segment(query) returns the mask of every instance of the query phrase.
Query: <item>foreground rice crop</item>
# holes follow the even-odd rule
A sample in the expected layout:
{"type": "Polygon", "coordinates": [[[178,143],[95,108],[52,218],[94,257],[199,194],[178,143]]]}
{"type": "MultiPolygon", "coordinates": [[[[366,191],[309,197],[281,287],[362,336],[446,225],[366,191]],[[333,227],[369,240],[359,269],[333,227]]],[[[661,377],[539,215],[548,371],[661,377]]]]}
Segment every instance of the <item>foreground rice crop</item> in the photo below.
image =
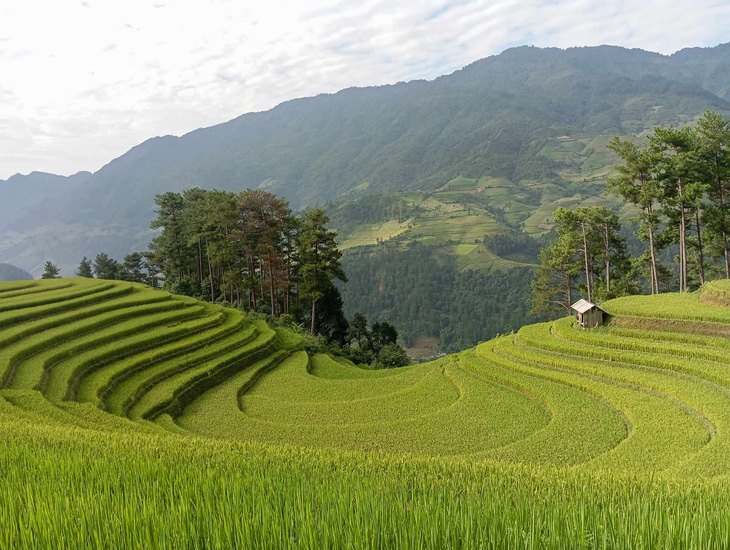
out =
{"type": "Polygon", "coordinates": [[[295,334],[246,320],[241,313],[129,283],[68,279],[50,282],[0,283],[0,479],[0,548],[33,547],[507,548],[729,548],[730,398],[730,309],[724,308],[725,283],[710,283],[701,294],[624,298],[604,304],[614,318],[611,326],[585,331],[574,328],[571,319],[533,325],[436,362],[389,371],[369,371],[325,355],[307,356],[295,334]]]}

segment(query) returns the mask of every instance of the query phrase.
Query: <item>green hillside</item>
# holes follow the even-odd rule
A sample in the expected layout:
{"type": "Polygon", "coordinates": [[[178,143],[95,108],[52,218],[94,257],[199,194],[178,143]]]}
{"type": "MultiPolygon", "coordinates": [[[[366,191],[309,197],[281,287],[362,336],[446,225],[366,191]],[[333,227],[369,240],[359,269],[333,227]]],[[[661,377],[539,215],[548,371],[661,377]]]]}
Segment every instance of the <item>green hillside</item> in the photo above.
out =
{"type": "MultiPolygon", "coordinates": [[[[728,114],[730,44],[711,48],[682,50],[671,57],[640,50],[605,46],[569,49],[522,47],[512,48],[435,79],[344,90],[286,102],[266,112],[245,114],[230,121],[181,136],[163,136],[146,140],[74,186],[65,186],[66,193],[51,200],[16,201],[11,223],[0,216],[0,259],[39,274],[43,262],[50,258],[68,275],[83,256],[92,257],[102,249],[117,258],[144,247],[150,240],[149,223],[154,217],[154,195],[196,187],[234,191],[263,188],[287,199],[295,209],[306,209],[333,200],[340,202],[369,194],[420,190],[431,192],[448,186],[458,192],[460,180],[508,181],[521,196],[525,188],[559,193],[556,198],[598,194],[592,188],[604,181],[611,163],[605,145],[612,135],[640,137],[656,125],[679,126],[689,124],[708,109],[728,114]]],[[[464,231],[423,222],[420,231],[437,239],[470,237],[464,231]]],[[[519,197],[504,196],[506,221],[521,221],[520,203],[532,198],[532,193],[519,197]]],[[[391,226],[365,229],[352,243],[394,236],[403,227],[391,226]]],[[[533,233],[543,232],[549,208],[527,222],[533,233]]],[[[6,194],[19,185],[36,185],[31,177],[7,182],[6,194]]],[[[494,221],[474,220],[477,225],[487,226],[494,221]]]]}
{"type": "Polygon", "coordinates": [[[575,329],[571,318],[529,326],[437,361],[395,370],[369,371],[322,354],[308,356],[296,334],[246,319],[241,313],[135,284],[85,279],[0,283],[0,431],[5,448],[0,455],[0,547],[211,547],[254,546],[277,547],[472,548],[480,542],[487,547],[562,548],[650,548],[721,547],[729,541],[725,513],[730,501],[727,479],[730,469],[730,283],[710,283],[699,293],[625,297],[603,304],[613,316],[610,326],[589,330],[575,329]]]}
{"type": "Polygon", "coordinates": [[[374,321],[394,322],[409,343],[421,337],[436,338],[441,351],[458,351],[499,334],[539,320],[529,316],[530,281],[540,247],[554,237],[554,212],[558,207],[605,206],[617,209],[625,222],[636,213],[620,199],[604,196],[606,174],[612,174],[616,159],[605,155],[603,174],[599,180],[583,184],[581,188],[533,181],[512,182],[504,178],[454,178],[439,190],[376,194],[327,205],[327,211],[344,252],[343,265],[352,283],[340,286],[348,316],[360,311],[374,321]],[[422,308],[434,309],[425,316],[418,311],[422,308]],[[473,322],[473,315],[478,315],[480,323],[473,322]],[[495,295],[503,296],[504,300],[495,300],[495,295]]]}

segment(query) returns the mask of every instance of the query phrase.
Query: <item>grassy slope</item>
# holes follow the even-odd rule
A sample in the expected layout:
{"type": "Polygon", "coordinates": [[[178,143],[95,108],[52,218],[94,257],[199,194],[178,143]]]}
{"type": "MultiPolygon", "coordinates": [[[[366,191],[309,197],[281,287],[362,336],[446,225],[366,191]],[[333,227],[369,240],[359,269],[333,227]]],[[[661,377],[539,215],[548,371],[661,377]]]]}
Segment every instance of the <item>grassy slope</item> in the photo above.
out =
{"type": "Polygon", "coordinates": [[[562,164],[559,183],[531,181],[512,182],[504,178],[485,177],[477,179],[460,176],[453,179],[435,192],[410,191],[393,195],[421,208],[418,215],[405,219],[387,216],[375,222],[339,228],[341,245],[344,250],[386,243],[392,246],[406,246],[414,241],[437,247],[441,254],[457,255],[459,268],[465,271],[469,269],[479,270],[500,269],[529,264],[496,255],[480,243],[485,236],[521,231],[538,238],[553,228],[552,214],[558,206],[602,205],[619,206],[616,200],[601,195],[608,177],[614,173],[614,159],[606,147],[608,140],[607,136],[581,135],[575,137],[563,136],[551,140],[539,154],[562,164]]]}
{"type": "Polygon", "coordinates": [[[588,331],[575,330],[569,318],[528,327],[435,362],[392,371],[368,371],[323,355],[308,357],[293,333],[246,321],[239,313],[131,284],[72,279],[26,285],[0,284],[0,355],[4,389],[0,390],[0,430],[5,446],[1,453],[0,546],[118,546],[435,547],[472,547],[479,540],[491,547],[707,547],[728,544],[728,524],[721,519],[730,497],[726,482],[730,469],[730,309],[730,283],[711,283],[699,294],[623,298],[604,305],[616,317],[611,326],[588,331]]]}

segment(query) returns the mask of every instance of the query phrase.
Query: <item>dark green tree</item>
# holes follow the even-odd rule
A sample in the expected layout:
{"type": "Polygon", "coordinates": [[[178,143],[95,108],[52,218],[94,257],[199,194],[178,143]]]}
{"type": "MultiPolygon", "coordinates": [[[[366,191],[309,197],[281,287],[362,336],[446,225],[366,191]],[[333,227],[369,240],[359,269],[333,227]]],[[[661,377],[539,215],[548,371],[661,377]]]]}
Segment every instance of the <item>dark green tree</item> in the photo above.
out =
{"type": "Polygon", "coordinates": [[[347,340],[350,345],[355,345],[360,348],[367,351],[372,349],[372,337],[366,316],[362,313],[358,311],[354,315],[350,323],[347,333],[347,340]]]}
{"type": "Polygon", "coordinates": [[[618,216],[607,207],[587,207],[587,217],[594,248],[591,256],[602,264],[603,274],[602,280],[604,284],[594,284],[594,298],[604,299],[636,293],[636,287],[632,281],[635,276],[631,268],[630,260],[626,246],[626,241],[620,234],[621,226],[618,216]],[[613,284],[618,281],[619,285],[613,284]]]}
{"type": "Polygon", "coordinates": [[[384,347],[390,345],[397,343],[398,335],[397,329],[391,324],[387,322],[377,322],[372,325],[371,332],[372,345],[375,355],[379,356],[384,347]]]}
{"type": "Polygon", "coordinates": [[[697,146],[698,142],[697,133],[692,128],[686,127],[682,129],[656,127],[650,141],[650,147],[658,153],[658,178],[661,183],[661,193],[660,200],[672,228],[672,235],[676,235],[679,247],[679,289],[681,293],[688,289],[688,231],[694,216],[694,211],[708,186],[698,180],[697,146]]]}
{"type": "Polygon", "coordinates": [[[711,255],[723,258],[726,278],[730,278],[730,251],[728,243],[728,235],[730,231],[730,204],[729,200],[730,188],[730,121],[724,119],[721,115],[709,111],[698,121],[697,130],[699,138],[698,149],[700,163],[701,179],[709,187],[707,195],[709,203],[702,217],[707,227],[711,255]]]}
{"type": "Polygon", "coordinates": [[[95,257],[94,264],[94,273],[97,278],[111,280],[119,279],[121,268],[119,262],[109,257],[109,255],[105,253],[100,253],[95,257]]]}
{"type": "Polygon", "coordinates": [[[46,261],[44,265],[44,270],[41,276],[42,279],[52,279],[59,278],[60,273],[60,269],[56,265],[50,261],[46,261]]]}
{"type": "Polygon", "coordinates": [[[190,269],[194,264],[193,255],[187,244],[184,214],[184,200],[180,193],[168,192],[154,197],[157,208],[156,212],[157,216],[151,223],[150,228],[155,229],[162,229],[160,235],[154,239],[150,245],[150,250],[154,252],[157,264],[162,266],[163,274],[168,285],[174,288],[182,283],[185,275],[190,273],[190,269]]]}
{"type": "Polygon", "coordinates": [[[323,295],[318,303],[316,325],[318,333],[327,339],[327,341],[335,343],[343,348],[346,344],[349,324],[343,312],[343,301],[340,293],[336,286],[332,285],[325,290],[323,295]]]}
{"type": "Polygon", "coordinates": [[[79,267],[76,273],[77,277],[93,278],[93,270],[91,261],[86,258],[88,257],[83,257],[82,261],[80,262],[79,267]]]}
{"type": "Polygon", "coordinates": [[[591,219],[589,208],[583,207],[572,210],[563,207],[559,207],[555,212],[554,217],[558,234],[564,236],[572,242],[579,243],[579,250],[582,257],[585,281],[586,291],[588,301],[592,301],[593,261],[595,246],[592,246],[595,240],[593,235],[590,230],[591,219]]]}
{"type": "Polygon", "coordinates": [[[123,280],[133,282],[144,282],[146,278],[144,271],[146,267],[146,263],[142,253],[135,252],[126,256],[121,266],[120,278],[123,280]]]}
{"type": "Polygon", "coordinates": [[[316,332],[316,314],[317,302],[323,297],[326,290],[333,285],[335,278],[346,283],[347,279],[340,262],[342,254],[337,245],[335,232],[327,229],[328,218],[322,209],[315,209],[305,215],[299,240],[299,254],[301,279],[300,290],[302,297],[311,303],[311,334],[316,332]]]}
{"type": "Polygon", "coordinates": [[[144,263],[146,270],[146,276],[144,282],[152,288],[158,288],[158,281],[159,267],[155,263],[155,255],[151,251],[147,251],[141,254],[144,259],[144,263]]]}
{"type": "Polygon", "coordinates": [[[388,344],[382,348],[378,357],[376,364],[377,368],[396,368],[406,366],[410,364],[410,360],[405,350],[397,344],[388,344]]]}
{"type": "Polygon", "coordinates": [[[532,283],[531,314],[537,316],[556,311],[569,312],[573,299],[572,291],[575,283],[575,279],[581,271],[582,265],[582,258],[577,252],[581,246],[579,236],[574,232],[569,232],[562,235],[550,246],[540,251],[539,256],[540,263],[532,283]]]}
{"type": "Polygon", "coordinates": [[[657,227],[661,220],[659,213],[655,211],[655,206],[662,196],[662,191],[660,183],[657,177],[657,168],[660,161],[661,155],[655,151],[640,147],[636,144],[627,140],[622,140],[618,137],[614,137],[607,147],[617,154],[625,164],[615,166],[620,175],[608,179],[608,191],[621,196],[625,200],[641,208],[642,212],[637,218],[645,232],[649,245],[650,270],[649,275],[652,295],[659,292],[659,286],[657,266],[657,227]]]}

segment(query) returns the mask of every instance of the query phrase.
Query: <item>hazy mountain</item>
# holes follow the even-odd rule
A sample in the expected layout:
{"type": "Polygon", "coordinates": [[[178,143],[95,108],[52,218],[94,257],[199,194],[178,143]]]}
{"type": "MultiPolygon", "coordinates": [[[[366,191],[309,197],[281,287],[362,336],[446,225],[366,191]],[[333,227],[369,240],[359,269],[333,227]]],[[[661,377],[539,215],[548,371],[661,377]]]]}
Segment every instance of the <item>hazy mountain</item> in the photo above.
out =
{"type": "Polygon", "coordinates": [[[33,279],[32,275],[26,271],[9,264],[4,263],[0,263],[0,281],[32,280],[33,279]]]}
{"type": "MultiPolygon", "coordinates": [[[[64,197],[93,175],[89,172],[81,172],[67,177],[41,172],[33,172],[27,175],[16,174],[7,180],[0,180],[0,228],[11,224],[16,220],[22,218],[29,211],[41,205],[46,201],[54,201],[64,197]]],[[[49,206],[53,208],[53,203],[49,202],[49,206]]]]}
{"type": "Polygon", "coordinates": [[[476,62],[446,77],[379,87],[347,89],[337,93],[286,102],[269,111],[244,115],[219,126],[197,130],[181,137],[162,137],[148,140],[107,165],[62,198],[27,210],[0,234],[0,258],[37,271],[44,260],[51,258],[66,269],[76,265],[82,256],[105,250],[117,256],[147,245],[154,194],[196,186],[234,190],[260,186],[287,197],[296,209],[376,191],[412,189],[432,190],[457,177],[498,177],[514,182],[551,182],[564,187],[581,180],[601,182],[601,168],[611,164],[610,159],[582,154],[553,154],[555,139],[606,135],[635,135],[657,124],[686,124],[707,109],[730,112],[730,104],[724,99],[730,87],[730,45],[709,49],[687,49],[670,56],[615,47],[577,48],[567,50],[520,47],[476,62]]]}

